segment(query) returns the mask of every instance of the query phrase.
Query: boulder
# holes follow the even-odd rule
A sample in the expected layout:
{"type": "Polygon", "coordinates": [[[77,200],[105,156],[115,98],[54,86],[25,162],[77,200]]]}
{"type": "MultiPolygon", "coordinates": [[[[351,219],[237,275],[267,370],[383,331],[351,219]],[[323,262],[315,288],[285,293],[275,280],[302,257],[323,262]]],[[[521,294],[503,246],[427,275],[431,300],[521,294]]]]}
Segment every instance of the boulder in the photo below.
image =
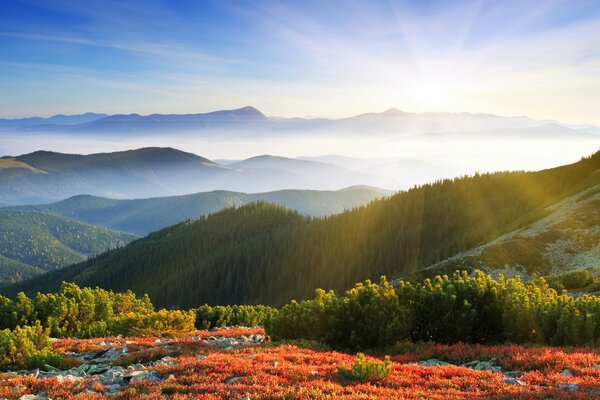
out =
{"type": "Polygon", "coordinates": [[[438,366],[445,366],[454,365],[437,359],[432,358],[427,360],[418,362],[417,364],[420,365],[429,367],[438,366]]]}

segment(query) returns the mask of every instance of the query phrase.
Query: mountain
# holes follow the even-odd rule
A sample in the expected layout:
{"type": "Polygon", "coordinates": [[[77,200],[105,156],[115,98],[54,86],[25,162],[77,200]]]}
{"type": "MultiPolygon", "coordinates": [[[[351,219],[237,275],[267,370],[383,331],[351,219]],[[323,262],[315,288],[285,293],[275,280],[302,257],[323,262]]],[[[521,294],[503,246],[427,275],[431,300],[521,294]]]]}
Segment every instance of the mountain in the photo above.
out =
{"type": "Polygon", "coordinates": [[[130,114],[126,115],[122,114],[105,116],[84,121],[75,125],[66,126],[59,122],[52,123],[48,121],[43,124],[28,126],[28,130],[79,132],[106,132],[129,131],[134,132],[186,130],[209,128],[222,128],[267,121],[267,117],[254,107],[246,107],[238,109],[213,111],[215,112],[191,114],[154,114],[148,115],[130,114]]]}
{"type": "Polygon", "coordinates": [[[583,268],[600,267],[600,183],[564,199],[546,208],[546,216],[528,225],[506,233],[487,243],[456,255],[431,267],[431,271],[479,268],[495,274],[501,272],[507,275],[533,276],[541,272],[545,274],[558,274],[565,271],[583,268]]]}
{"type": "Polygon", "coordinates": [[[23,279],[85,260],[87,256],[100,253],[110,248],[121,246],[133,240],[135,236],[85,224],[67,217],[32,212],[0,210],[0,267],[0,282],[8,282],[23,279]]]}
{"type": "MultiPolygon", "coordinates": [[[[3,293],[11,295],[20,290],[30,292],[55,290],[63,279],[85,286],[98,286],[119,290],[131,289],[137,293],[148,293],[159,306],[186,307],[202,304],[261,303],[278,305],[290,300],[311,297],[316,287],[345,290],[356,282],[385,275],[392,277],[407,275],[486,243],[504,234],[526,226],[548,215],[547,207],[600,184],[600,152],[573,164],[536,172],[510,172],[477,175],[423,185],[353,210],[325,218],[313,219],[268,203],[254,203],[238,208],[231,208],[191,222],[178,224],[153,233],[122,248],[105,253],[88,261],[46,274],[43,279],[37,278],[2,288],[3,293]]],[[[551,271],[545,265],[538,265],[537,272],[543,275],[551,271]]]]}
{"type": "Polygon", "coordinates": [[[233,168],[269,170],[274,171],[283,171],[301,177],[309,177],[311,181],[320,187],[326,186],[331,182],[335,182],[343,187],[367,183],[374,186],[393,187],[400,185],[400,182],[396,180],[392,177],[386,178],[371,174],[350,170],[340,166],[327,163],[288,158],[270,155],[262,155],[229,164],[228,167],[233,168]]]}
{"type": "Polygon", "coordinates": [[[153,114],[149,115],[129,114],[110,115],[89,113],[71,116],[59,115],[47,118],[0,119],[0,127],[13,128],[20,127],[24,130],[34,132],[94,133],[140,135],[155,132],[203,131],[212,136],[234,130],[233,135],[240,137],[290,134],[329,134],[334,136],[339,133],[365,135],[393,135],[402,137],[413,135],[454,132],[458,133],[514,129],[524,129],[556,125],[569,129],[561,133],[568,134],[575,132],[588,137],[598,136],[598,128],[590,125],[580,127],[548,121],[539,121],[523,116],[511,117],[488,114],[437,112],[412,113],[392,108],[382,112],[367,113],[347,118],[336,119],[316,118],[269,118],[254,107],[248,106],[243,108],[191,114],[153,114]]]}
{"type": "Polygon", "coordinates": [[[366,204],[375,199],[392,194],[392,192],[377,188],[357,186],[336,191],[288,190],[251,194],[238,192],[218,191],[179,196],[164,197],[130,200],[118,200],[86,195],[79,195],[53,204],[32,206],[21,206],[6,208],[11,210],[33,211],[67,216],[84,222],[138,235],[144,235],[176,223],[195,218],[233,206],[239,206],[257,201],[271,202],[297,211],[304,215],[323,216],[334,214],[366,204]]]}
{"type": "Polygon", "coordinates": [[[303,162],[291,159],[277,158],[277,163],[264,162],[262,168],[251,159],[226,167],[194,154],[170,148],[145,148],[119,152],[84,155],[68,154],[40,151],[15,157],[0,158],[0,203],[8,205],[48,203],[81,194],[115,198],[136,198],[179,195],[216,190],[224,190],[246,192],[264,192],[285,189],[305,189],[334,190],[353,185],[369,185],[393,188],[399,186],[393,178],[384,178],[369,174],[359,173],[328,164],[303,162]]]}
{"type": "Polygon", "coordinates": [[[47,118],[39,117],[34,117],[15,119],[0,119],[0,128],[13,127],[28,127],[40,125],[73,125],[87,123],[109,116],[107,114],[89,113],[77,115],[63,115],[61,114],[52,116],[47,118]]]}
{"type": "Polygon", "coordinates": [[[11,158],[0,159],[0,183],[0,199],[7,203],[18,204],[36,203],[62,199],[81,193],[118,197],[136,197],[163,194],[181,194],[180,188],[191,186],[190,182],[215,178],[224,172],[224,168],[202,157],[169,148],[146,148],[130,151],[84,155],[66,154],[44,151],[40,151],[11,158]]]}

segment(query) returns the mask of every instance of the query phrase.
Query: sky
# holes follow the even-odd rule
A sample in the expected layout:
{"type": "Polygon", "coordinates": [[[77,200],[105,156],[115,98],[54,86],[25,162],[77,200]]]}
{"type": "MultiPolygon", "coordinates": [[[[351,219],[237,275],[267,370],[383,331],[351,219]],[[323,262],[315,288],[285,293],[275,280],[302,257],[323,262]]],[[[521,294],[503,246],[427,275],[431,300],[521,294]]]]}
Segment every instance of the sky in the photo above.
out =
{"type": "Polygon", "coordinates": [[[564,122],[600,124],[600,1],[556,0],[524,1],[375,1],[292,0],[282,1],[141,1],[3,0],[0,4],[0,117],[8,118],[92,112],[117,113],[194,113],[252,105],[271,116],[305,116],[342,117],[394,107],[408,111],[471,111],[559,120],[564,122]]]}

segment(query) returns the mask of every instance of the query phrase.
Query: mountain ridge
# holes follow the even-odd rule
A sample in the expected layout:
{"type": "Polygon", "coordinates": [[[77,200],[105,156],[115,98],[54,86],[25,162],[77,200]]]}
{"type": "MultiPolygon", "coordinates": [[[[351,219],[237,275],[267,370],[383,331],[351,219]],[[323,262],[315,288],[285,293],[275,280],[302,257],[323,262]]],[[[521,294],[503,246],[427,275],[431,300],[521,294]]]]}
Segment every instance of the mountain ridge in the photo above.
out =
{"type": "Polygon", "coordinates": [[[234,206],[239,206],[258,201],[265,201],[280,205],[297,211],[304,215],[317,216],[326,216],[364,205],[375,199],[392,194],[392,192],[382,189],[364,186],[355,186],[333,191],[299,190],[283,190],[271,192],[250,194],[223,190],[177,196],[141,199],[119,200],[87,195],[77,195],[58,202],[46,205],[16,206],[3,208],[12,211],[34,211],[65,216],[86,223],[143,236],[149,233],[186,220],[190,220],[234,206]]]}
{"type": "Polygon", "coordinates": [[[399,184],[392,178],[352,171],[332,164],[302,161],[280,157],[265,162],[276,160],[277,165],[264,165],[260,168],[244,168],[240,165],[234,166],[223,166],[198,155],[171,148],[149,147],[116,152],[87,154],[69,154],[45,151],[39,151],[0,160],[0,202],[9,205],[36,204],[57,201],[79,194],[86,194],[114,198],[138,198],[190,194],[221,189],[231,191],[249,193],[266,192],[285,189],[335,190],[354,185],[367,185],[396,188],[399,184]]]}
{"type": "MultiPolygon", "coordinates": [[[[30,293],[55,289],[64,279],[85,286],[99,286],[116,290],[132,289],[135,293],[149,293],[158,305],[170,307],[191,307],[206,303],[214,304],[257,303],[279,305],[293,299],[303,299],[311,296],[315,288],[346,290],[356,282],[387,275],[391,278],[417,272],[459,253],[488,242],[505,233],[527,225],[547,215],[546,207],[600,183],[600,151],[576,163],[534,172],[505,172],[450,179],[420,186],[331,217],[312,219],[267,203],[257,203],[224,210],[192,222],[179,224],[163,229],[120,249],[105,253],[86,262],[45,274],[43,279],[34,279],[0,289],[5,295],[24,290],[30,293]]],[[[538,273],[550,272],[541,264],[538,273]]]]}

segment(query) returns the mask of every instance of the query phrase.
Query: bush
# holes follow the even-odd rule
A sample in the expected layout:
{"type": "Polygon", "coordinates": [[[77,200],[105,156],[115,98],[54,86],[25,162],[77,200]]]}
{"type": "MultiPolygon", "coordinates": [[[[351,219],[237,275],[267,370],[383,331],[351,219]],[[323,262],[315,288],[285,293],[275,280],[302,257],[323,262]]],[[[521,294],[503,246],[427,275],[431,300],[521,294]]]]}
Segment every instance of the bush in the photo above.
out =
{"type": "Polygon", "coordinates": [[[127,333],[136,336],[180,337],[195,330],[195,319],[196,315],[194,311],[167,310],[163,309],[146,315],[138,319],[135,326],[127,333]]]}
{"type": "Polygon", "coordinates": [[[561,291],[565,289],[570,290],[583,288],[592,283],[592,274],[589,270],[583,269],[577,269],[579,270],[570,271],[549,277],[548,277],[547,281],[550,286],[558,291],[561,291]]]}
{"type": "Polygon", "coordinates": [[[50,353],[50,341],[48,331],[42,328],[41,324],[38,321],[35,325],[22,327],[18,326],[13,330],[7,329],[0,331],[0,368],[4,369],[18,367],[22,365],[27,360],[31,358],[41,356],[50,353]]]}
{"type": "Polygon", "coordinates": [[[257,326],[264,325],[265,322],[277,313],[277,309],[272,307],[261,305],[238,305],[216,306],[212,307],[206,304],[196,309],[196,329],[209,329],[214,327],[235,326],[257,326]]]}
{"type": "Polygon", "coordinates": [[[497,282],[480,272],[475,273],[472,278],[465,271],[450,276],[437,276],[432,280],[426,279],[423,284],[419,285],[414,289],[406,285],[401,285],[398,290],[402,292],[410,292],[403,296],[412,303],[412,339],[447,343],[462,342],[486,342],[503,340],[502,323],[502,306],[500,301],[497,282]]]}
{"type": "MultiPolygon", "coordinates": [[[[292,301],[266,323],[265,328],[273,340],[305,339],[319,341],[333,346],[358,349],[388,346],[403,340],[442,342],[494,343],[506,341],[517,343],[535,343],[555,345],[597,345],[600,341],[600,296],[571,297],[565,293],[559,294],[542,279],[525,283],[519,278],[506,279],[501,276],[497,281],[477,270],[473,275],[458,271],[451,276],[438,276],[417,285],[401,281],[394,290],[384,279],[377,285],[367,281],[339,297],[333,292],[316,291],[315,299],[299,302],[292,301]]],[[[582,282],[586,274],[570,275],[568,282],[582,282]]]]}
{"type": "Polygon", "coordinates": [[[301,302],[292,302],[284,307],[265,324],[268,333],[274,340],[289,339],[297,339],[318,340],[336,347],[359,348],[381,347],[393,344],[398,340],[409,335],[410,324],[409,309],[400,304],[398,295],[383,277],[378,285],[367,280],[364,284],[359,283],[342,297],[336,296],[334,292],[316,291],[315,299],[301,302]]]}
{"type": "Polygon", "coordinates": [[[386,356],[383,362],[369,361],[365,361],[364,353],[358,353],[356,359],[350,368],[347,368],[343,366],[338,366],[338,376],[340,380],[345,381],[372,382],[380,381],[385,379],[391,374],[391,366],[390,357],[386,356]]]}

